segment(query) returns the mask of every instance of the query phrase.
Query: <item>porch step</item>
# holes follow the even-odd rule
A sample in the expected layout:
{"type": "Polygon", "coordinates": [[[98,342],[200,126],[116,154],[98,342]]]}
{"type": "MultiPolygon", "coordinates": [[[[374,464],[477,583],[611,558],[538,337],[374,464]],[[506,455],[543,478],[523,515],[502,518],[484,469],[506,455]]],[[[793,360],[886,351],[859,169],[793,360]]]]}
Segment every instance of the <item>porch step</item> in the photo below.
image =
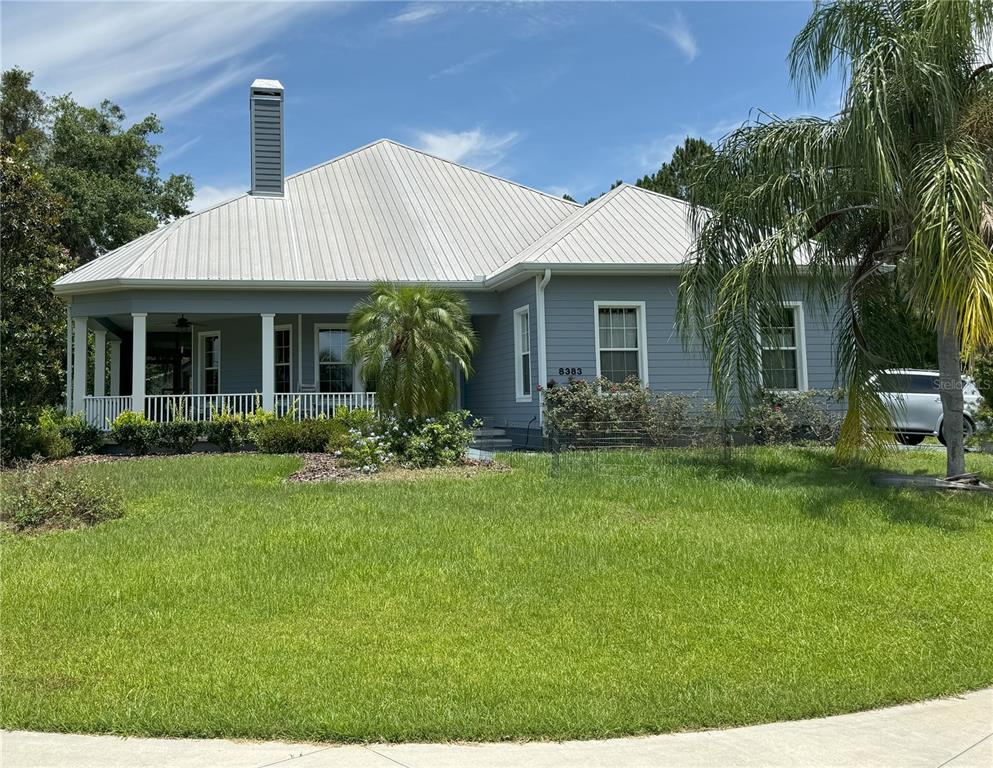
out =
{"type": "Polygon", "coordinates": [[[479,427],[474,430],[474,437],[469,447],[479,450],[491,452],[506,451],[511,450],[512,446],[512,441],[504,436],[506,433],[504,429],[491,427],[479,427]]]}
{"type": "Polygon", "coordinates": [[[505,436],[505,430],[500,428],[488,427],[479,427],[474,430],[474,437],[479,438],[492,438],[505,436]]]}

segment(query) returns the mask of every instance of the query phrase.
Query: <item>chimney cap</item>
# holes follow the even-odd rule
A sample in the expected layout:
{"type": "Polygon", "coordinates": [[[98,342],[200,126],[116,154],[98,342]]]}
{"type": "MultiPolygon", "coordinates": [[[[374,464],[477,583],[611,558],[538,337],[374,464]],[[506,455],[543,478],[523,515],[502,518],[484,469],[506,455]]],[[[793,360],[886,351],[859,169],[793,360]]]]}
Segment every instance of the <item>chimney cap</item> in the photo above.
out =
{"type": "Polygon", "coordinates": [[[254,81],[251,86],[252,89],[278,90],[283,91],[284,89],[283,85],[278,80],[268,79],[261,79],[261,78],[254,81]]]}

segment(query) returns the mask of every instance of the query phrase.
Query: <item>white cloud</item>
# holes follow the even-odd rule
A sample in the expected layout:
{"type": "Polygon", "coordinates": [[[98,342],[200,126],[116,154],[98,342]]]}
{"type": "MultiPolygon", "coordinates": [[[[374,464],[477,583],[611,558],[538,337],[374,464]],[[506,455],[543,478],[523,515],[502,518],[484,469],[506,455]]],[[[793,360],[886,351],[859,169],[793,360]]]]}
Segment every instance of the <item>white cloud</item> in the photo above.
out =
{"type": "Polygon", "coordinates": [[[688,62],[692,62],[699,54],[698,44],[685,19],[680,12],[676,9],[672,21],[667,24],[650,24],[650,26],[659,32],[677,47],[684,55],[688,62]]]}
{"type": "Polygon", "coordinates": [[[211,185],[205,185],[196,188],[195,195],[190,204],[190,210],[195,212],[203,210],[217,204],[238,196],[248,191],[244,185],[215,186],[211,185]]]}
{"type": "Polygon", "coordinates": [[[53,95],[70,91],[78,101],[89,105],[107,97],[131,108],[140,103],[143,110],[175,115],[188,110],[235,82],[272,74],[260,70],[270,60],[257,58],[257,49],[304,14],[340,8],[328,3],[99,3],[57,4],[40,2],[5,4],[2,38],[4,68],[15,64],[35,73],[35,86],[53,95]]]}
{"type": "Polygon", "coordinates": [[[481,127],[472,130],[460,132],[438,131],[440,132],[421,131],[416,134],[416,146],[428,153],[484,171],[494,168],[504,159],[510,149],[519,140],[519,134],[515,132],[500,134],[487,133],[481,127]]]}
{"type": "Polygon", "coordinates": [[[158,159],[159,163],[162,163],[174,160],[181,156],[191,148],[201,141],[202,137],[202,133],[184,142],[176,147],[168,149],[162,153],[158,159]]]}
{"type": "Polygon", "coordinates": [[[439,4],[423,4],[409,6],[406,10],[390,18],[391,24],[402,25],[419,24],[443,13],[445,9],[439,4]]]}
{"type": "Polygon", "coordinates": [[[431,75],[431,79],[436,79],[442,77],[454,76],[462,74],[469,69],[485,60],[490,58],[499,52],[496,50],[488,50],[486,51],[481,51],[463,60],[441,70],[431,75]]]}

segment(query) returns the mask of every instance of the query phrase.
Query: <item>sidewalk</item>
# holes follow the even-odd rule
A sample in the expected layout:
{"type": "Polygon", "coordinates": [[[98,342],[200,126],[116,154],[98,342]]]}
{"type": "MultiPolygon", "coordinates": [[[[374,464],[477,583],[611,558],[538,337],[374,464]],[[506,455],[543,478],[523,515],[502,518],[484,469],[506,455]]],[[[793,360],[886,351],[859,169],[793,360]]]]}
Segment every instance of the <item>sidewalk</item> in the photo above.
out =
{"type": "Polygon", "coordinates": [[[669,766],[781,766],[785,767],[890,766],[905,768],[988,768],[993,765],[993,688],[957,697],[833,717],[724,730],[596,741],[466,744],[383,744],[339,746],[215,740],[122,738],[25,732],[2,732],[0,763],[6,768],[178,768],[206,766],[217,768],[260,768],[277,765],[289,768],[463,768],[591,766],[631,768],[669,766]]]}

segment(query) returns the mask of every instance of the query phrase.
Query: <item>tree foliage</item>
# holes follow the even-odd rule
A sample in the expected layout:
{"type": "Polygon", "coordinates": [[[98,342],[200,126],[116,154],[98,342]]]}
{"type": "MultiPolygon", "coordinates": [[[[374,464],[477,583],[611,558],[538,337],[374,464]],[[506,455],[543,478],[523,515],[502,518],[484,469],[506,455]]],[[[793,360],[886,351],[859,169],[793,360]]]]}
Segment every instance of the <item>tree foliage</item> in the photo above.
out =
{"type": "Polygon", "coordinates": [[[11,429],[28,418],[34,418],[43,407],[59,401],[65,390],[64,352],[65,306],[52,292],[52,283],[72,264],[67,250],[58,243],[58,229],[63,207],[62,201],[23,151],[3,142],[0,157],[0,197],[3,201],[0,252],[3,256],[0,278],[0,411],[5,440],[12,439],[11,429]]]}
{"type": "Polygon", "coordinates": [[[683,144],[675,149],[670,160],[664,163],[655,174],[644,176],[636,182],[636,186],[655,192],[684,200],[691,201],[691,195],[696,195],[695,202],[699,205],[709,205],[712,201],[712,195],[706,186],[698,184],[698,179],[715,156],[714,146],[702,138],[686,137],[683,144]]]}
{"type": "Polygon", "coordinates": [[[471,373],[471,357],[476,345],[476,337],[471,324],[467,301],[455,292],[423,285],[400,285],[381,281],[374,286],[370,296],[356,305],[349,318],[350,339],[347,354],[351,361],[360,365],[364,377],[375,382],[378,400],[382,408],[394,411],[398,416],[413,417],[435,416],[447,410],[455,392],[452,363],[467,376],[471,373]]]}
{"type": "MultiPolygon", "coordinates": [[[[713,198],[709,210],[696,208],[699,237],[680,291],[679,322],[686,339],[701,336],[711,355],[713,380],[723,403],[733,392],[746,401],[757,388],[759,360],[755,334],[767,324],[792,287],[803,282],[811,299],[826,306],[840,300],[841,314],[836,336],[839,376],[847,388],[848,410],[839,443],[840,456],[851,459],[862,447],[876,445],[887,415],[870,382],[872,374],[893,364],[888,348],[901,344],[900,312],[909,307],[938,341],[945,420],[952,432],[961,415],[961,388],[948,360],[958,361],[959,346],[967,358],[993,334],[993,259],[991,255],[991,188],[990,67],[982,67],[993,24],[992,0],[949,3],[938,0],[900,0],[881,4],[843,1],[819,4],[793,43],[789,58],[792,79],[802,91],[813,92],[824,77],[840,70],[847,85],[842,110],[833,119],[808,118],[782,119],[769,115],[743,125],[722,143],[697,186],[713,198]]],[[[949,471],[962,466],[961,451],[949,442],[949,471]]]]}

